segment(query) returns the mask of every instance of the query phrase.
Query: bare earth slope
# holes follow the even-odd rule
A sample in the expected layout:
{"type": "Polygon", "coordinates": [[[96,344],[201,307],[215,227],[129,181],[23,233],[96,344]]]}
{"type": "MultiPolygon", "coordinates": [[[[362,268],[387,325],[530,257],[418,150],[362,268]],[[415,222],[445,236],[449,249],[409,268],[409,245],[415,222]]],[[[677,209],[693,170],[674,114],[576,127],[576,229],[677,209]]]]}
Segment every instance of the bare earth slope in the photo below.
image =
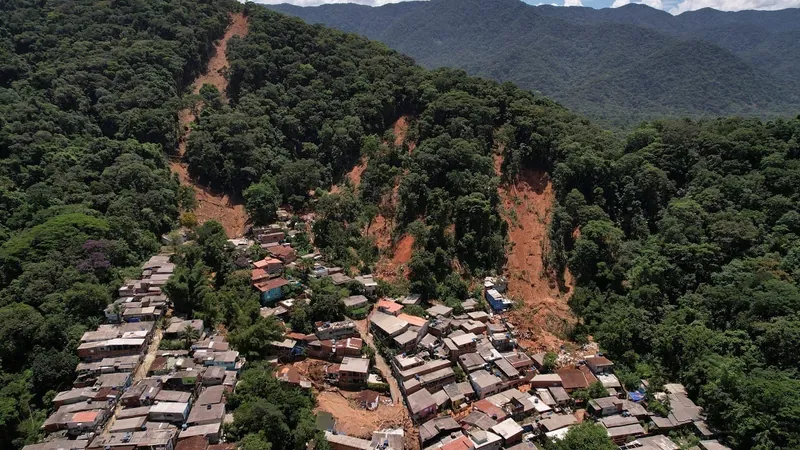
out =
{"type": "MultiPolygon", "coordinates": [[[[548,233],[555,197],[551,181],[544,171],[524,170],[514,183],[502,185],[499,189],[505,219],[509,226],[509,238],[511,247],[507,255],[506,271],[508,278],[508,295],[518,303],[510,314],[510,319],[519,330],[521,345],[532,350],[554,350],[564,343],[564,332],[576,321],[567,303],[571,290],[565,293],[559,292],[556,274],[545,267],[545,260],[549,246],[548,233]]],[[[564,274],[569,287],[571,281],[569,274],[564,274]]],[[[499,169],[502,160],[498,158],[495,165],[499,169]]]]}
{"type": "MultiPolygon", "coordinates": [[[[178,157],[170,163],[171,170],[178,175],[181,184],[190,186],[194,189],[198,204],[194,212],[200,223],[209,220],[216,220],[223,225],[230,238],[243,236],[247,220],[247,216],[242,203],[240,199],[233,198],[227,194],[216,192],[194,182],[189,175],[187,165],[182,159],[185,152],[190,132],[190,125],[195,119],[192,110],[188,108],[180,112],[179,120],[184,133],[179,142],[178,157]]],[[[226,93],[227,81],[223,73],[228,64],[226,55],[227,43],[234,36],[243,36],[247,34],[248,26],[247,18],[241,13],[231,14],[231,23],[224,36],[216,45],[214,54],[209,61],[206,73],[198,77],[193,84],[193,93],[198,93],[203,84],[212,84],[222,93],[226,93]]]]}

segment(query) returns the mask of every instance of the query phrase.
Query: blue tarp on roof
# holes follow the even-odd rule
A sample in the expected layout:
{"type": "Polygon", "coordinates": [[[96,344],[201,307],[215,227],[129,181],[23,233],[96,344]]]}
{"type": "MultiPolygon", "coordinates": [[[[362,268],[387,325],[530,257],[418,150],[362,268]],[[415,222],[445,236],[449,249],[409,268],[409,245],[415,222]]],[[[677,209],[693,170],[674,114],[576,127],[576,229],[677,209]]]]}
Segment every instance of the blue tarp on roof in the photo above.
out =
{"type": "Polygon", "coordinates": [[[644,395],[641,393],[637,391],[633,391],[628,393],[629,398],[631,401],[638,402],[644,399],[644,395]]]}

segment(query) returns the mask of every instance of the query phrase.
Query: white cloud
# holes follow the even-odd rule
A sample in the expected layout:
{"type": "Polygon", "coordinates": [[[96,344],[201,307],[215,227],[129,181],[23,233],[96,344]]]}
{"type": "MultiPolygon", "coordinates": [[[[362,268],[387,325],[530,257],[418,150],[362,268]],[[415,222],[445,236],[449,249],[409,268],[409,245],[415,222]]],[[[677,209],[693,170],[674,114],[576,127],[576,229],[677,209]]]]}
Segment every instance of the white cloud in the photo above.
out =
{"type": "Polygon", "coordinates": [[[325,4],[339,4],[348,3],[372,6],[380,6],[392,3],[398,3],[404,1],[412,1],[410,0],[253,0],[258,3],[267,4],[282,4],[284,3],[299,6],[317,6],[325,4]]]}
{"type": "Polygon", "coordinates": [[[639,4],[643,4],[651,7],[657,9],[664,9],[664,6],[662,0],[641,0],[637,1],[625,0],[615,0],[611,6],[613,8],[620,7],[632,3],[639,4]]]}
{"type": "Polygon", "coordinates": [[[758,10],[777,10],[789,8],[796,8],[800,7],[800,0],[684,0],[668,11],[673,14],[678,14],[689,11],[705,8],[711,8],[723,11],[758,10]]]}
{"type": "Polygon", "coordinates": [[[584,6],[581,0],[564,0],[563,6],[568,7],[574,6],[575,7],[580,7],[584,6]]]}

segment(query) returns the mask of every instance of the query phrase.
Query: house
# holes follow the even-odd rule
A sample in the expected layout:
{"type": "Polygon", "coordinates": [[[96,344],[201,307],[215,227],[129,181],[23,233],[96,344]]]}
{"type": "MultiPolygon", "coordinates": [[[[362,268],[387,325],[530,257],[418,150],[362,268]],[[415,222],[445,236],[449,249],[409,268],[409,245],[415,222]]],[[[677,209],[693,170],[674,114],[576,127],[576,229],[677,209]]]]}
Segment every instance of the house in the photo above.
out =
{"type": "Polygon", "coordinates": [[[453,309],[444,305],[438,304],[427,309],[426,312],[430,315],[434,317],[448,317],[452,315],[453,309]]]}
{"type": "Polygon", "coordinates": [[[409,294],[399,299],[398,302],[405,306],[414,305],[419,305],[421,302],[421,295],[419,294],[409,294]]]}
{"type": "Polygon", "coordinates": [[[450,337],[443,339],[449,353],[449,357],[451,361],[457,361],[460,355],[470,353],[475,353],[477,349],[477,336],[472,333],[466,333],[464,334],[455,336],[451,338],[450,337]]]}
{"type": "Polygon", "coordinates": [[[269,350],[270,354],[274,355],[279,357],[288,356],[292,353],[297,345],[297,341],[287,338],[282,341],[271,341],[269,344],[269,350]]]}
{"type": "Polygon", "coordinates": [[[588,404],[588,411],[596,416],[602,417],[621,413],[623,409],[623,401],[615,397],[604,397],[590,400],[588,404]]]}
{"type": "Polygon", "coordinates": [[[503,311],[508,309],[513,306],[513,302],[505,297],[499,292],[495,289],[487,289],[485,292],[485,297],[491,308],[495,311],[503,311]]]}
{"type": "Polygon", "coordinates": [[[549,387],[548,390],[552,397],[558,405],[563,406],[567,405],[571,401],[571,397],[564,388],[559,386],[549,387]]]}
{"type": "Polygon", "coordinates": [[[367,440],[341,434],[335,434],[329,431],[325,431],[325,438],[332,450],[371,450],[371,442],[367,440]]]}
{"type": "Polygon", "coordinates": [[[161,429],[157,430],[152,430],[118,433],[112,433],[98,436],[93,439],[87,448],[90,449],[97,449],[112,450],[116,449],[135,450],[168,450],[173,448],[177,433],[175,429],[161,429]]]}
{"type": "Polygon", "coordinates": [[[84,450],[88,444],[88,440],[76,440],[58,439],[50,441],[36,444],[31,444],[24,446],[22,450],[84,450]]]}
{"type": "Polygon", "coordinates": [[[534,388],[562,387],[562,380],[560,374],[538,374],[533,377],[531,381],[531,386],[534,388]]]}
{"type": "Polygon", "coordinates": [[[501,356],[515,368],[518,370],[526,370],[530,369],[533,364],[533,362],[529,356],[526,353],[518,351],[510,351],[512,352],[502,353],[501,356]]]}
{"type": "Polygon", "coordinates": [[[113,424],[109,429],[109,433],[117,433],[139,431],[145,429],[147,421],[147,416],[143,417],[137,417],[125,419],[121,419],[115,420],[113,424]]]}
{"type": "Polygon", "coordinates": [[[422,389],[407,396],[407,402],[409,410],[413,419],[418,422],[426,420],[435,414],[437,410],[437,404],[435,399],[426,389],[422,389]]]}
{"type": "Polygon", "coordinates": [[[181,338],[185,332],[186,328],[189,327],[193,328],[201,338],[204,331],[204,322],[198,319],[192,320],[186,320],[175,317],[173,317],[170,322],[170,323],[164,332],[163,337],[165,339],[173,340],[181,338]]]}
{"type": "Polygon", "coordinates": [[[394,316],[376,310],[370,317],[370,324],[372,332],[376,337],[385,342],[403,333],[408,329],[410,325],[409,323],[394,316]]]}
{"type": "Polygon", "coordinates": [[[54,433],[62,430],[66,430],[67,434],[74,436],[99,430],[110,415],[111,410],[108,404],[102,403],[95,404],[90,402],[85,401],[59,407],[57,411],[50,415],[40,427],[47,433],[54,433]]]}
{"type": "Polygon", "coordinates": [[[179,443],[188,439],[200,437],[201,438],[215,444],[219,442],[221,438],[222,426],[222,422],[218,423],[213,423],[202,425],[191,426],[182,430],[178,436],[178,441],[179,443]]]}
{"type": "Polygon", "coordinates": [[[219,366],[211,366],[213,367],[208,367],[203,371],[202,376],[201,382],[203,386],[211,386],[222,385],[224,381],[226,374],[226,368],[219,366]]]}
{"type": "Polygon", "coordinates": [[[485,333],[487,328],[486,325],[482,322],[470,319],[461,322],[460,327],[464,332],[468,333],[481,334],[485,333]]]}
{"type": "Polygon", "coordinates": [[[253,267],[257,270],[260,270],[270,276],[279,274],[283,268],[283,264],[281,260],[274,258],[268,257],[253,263],[253,267]]]}
{"type": "Polygon", "coordinates": [[[162,401],[151,406],[148,413],[148,420],[158,422],[182,423],[188,418],[190,407],[190,402],[174,402],[162,401]]]}
{"type": "Polygon", "coordinates": [[[273,257],[278,259],[284,263],[284,264],[288,264],[295,261],[297,257],[295,250],[291,246],[287,245],[275,245],[267,248],[267,250],[273,257]]]}
{"type": "Polygon", "coordinates": [[[282,289],[289,284],[289,281],[283,278],[275,278],[262,282],[257,283],[253,286],[259,291],[262,304],[269,304],[274,303],[282,298],[284,294],[282,289]]]}
{"type": "Polygon", "coordinates": [[[204,406],[197,406],[192,409],[186,421],[186,426],[191,426],[222,423],[225,413],[225,403],[218,403],[216,404],[208,404],[204,406]]]}
{"type": "Polygon", "coordinates": [[[456,377],[455,373],[451,367],[444,367],[444,368],[419,376],[419,378],[415,378],[404,383],[405,388],[409,383],[413,384],[417,384],[420,388],[424,388],[431,392],[435,392],[446,385],[456,381],[456,377]]]}
{"type": "Polygon", "coordinates": [[[104,388],[96,389],[92,387],[85,387],[59,392],[53,399],[53,407],[58,408],[65,405],[89,401],[96,402],[109,402],[113,401],[117,398],[119,391],[112,388],[104,388]]]}
{"type": "Polygon", "coordinates": [[[361,338],[350,337],[350,338],[335,340],[316,340],[308,343],[306,350],[307,355],[316,358],[330,360],[339,361],[344,357],[360,357],[363,342],[361,338]]]}
{"type": "Polygon", "coordinates": [[[361,295],[354,295],[342,299],[342,303],[345,305],[345,309],[350,312],[364,308],[368,306],[368,300],[365,296],[361,295]]]}
{"type": "Polygon", "coordinates": [[[144,407],[128,408],[124,408],[119,411],[116,416],[117,420],[132,418],[143,417],[148,418],[150,406],[142,406],[144,407]]]}
{"type": "Polygon", "coordinates": [[[508,413],[501,407],[492,402],[487,399],[482,399],[477,401],[472,404],[473,410],[481,412],[485,414],[489,417],[496,422],[500,422],[508,418],[508,413]]]}
{"type": "Polygon", "coordinates": [[[354,389],[359,389],[365,387],[366,385],[369,369],[369,359],[361,358],[344,357],[340,365],[339,372],[339,386],[343,388],[354,389]]]}
{"type": "Polygon", "coordinates": [[[481,399],[498,392],[502,380],[497,376],[486,371],[486,370],[481,369],[470,373],[469,379],[476,393],[477,398],[481,399]]]}
{"type": "Polygon", "coordinates": [[[136,407],[150,405],[162,388],[162,384],[160,379],[152,378],[147,378],[139,381],[123,393],[120,399],[121,404],[126,407],[136,407]]]}
{"type": "Polygon", "coordinates": [[[500,293],[504,293],[507,289],[508,281],[505,277],[501,276],[495,277],[486,277],[484,281],[484,289],[494,289],[500,293]]]}
{"type": "Polygon", "coordinates": [[[374,280],[372,275],[361,275],[354,278],[355,281],[362,285],[366,294],[371,296],[374,295],[378,285],[376,281],[374,280]]]}
{"type": "Polygon", "coordinates": [[[77,352],[79,357],[83,360],[89,362],[96,361],[100,361],[106,358],[112,358],[129,355],[140,355],[144,353],[148,341],[144,338],[115,338],[109,340],[90,342],[85,342],[79,345],[77,352]]]}
{"type": "Polygon", "coordinates": [[[467,316],[472,320],[479,321],[485,323],[487,323],[489,319],[489,314],[483,311],[476,311],[472,312],[467,312],[467,316]]]}
{"type": "Polygon", "coordinates": [[[464,311],[464,312],[468,313],[476,311],[479,307],[479,305],[478,301],[474,298],[470,298],[462,302],[461,306],[464,311]]]}
{"type": "Polygon", "coordinates": [[[490,431],[502,437],[505,446],[507,447],[516,444],[522,440],[523,428],[512,419],[509,418],[497,424],[490,428],[490,431]]]}
{"type": "Polygon", "coordinates": [[[558,376],[561,378],[562,386],[568,392],[572,392],[576,390],[588,388],[589,384],[590,384],[581,370],[573,368],[562,368],[557,371],[558,376]]]}
{"type": "Polygon", "coordinates": [[[356,336],[360,336],[354,322],[347,320],[349,321],[329,322],[318,322],[315,324],[316,328],[316,335],[319,340],[340,339],[356,336]]]}
{"type": "Polygon", "coordinates": [[[585,358],[586,364],[589,368],[594,374],[611,373],[614,363],[605,357],[603,356],[594,356],[585,358]]]}
{"type": "Polygon", "coordinates": [[[453,408],[456,409],[460,408],[460,406],[464,404],[466,400],[466,397],[459,387],[457,383],[453,382],[445,385],[442,388],[445,393],[448,397],[453,408]]]}
{"type": "Polygon", "coordinates": [[[359,404],[364,408],[370,411],[377,409],[379,404],[380,394],[377,392],[370,390],[363,390],[359,395],[359,404]]]}
{"type": "Polygon", "coordinates": [[[462,354],[458,356],[458,362],[460,366],[461,366],[465,373],[470,373],[476,370],[484,368],[486,365],[485,361],[478,353],[474,352],[472,353],[468,353],[462,354]]]}
{"type": "Polygon", "coordinates": [[[629,441],[632,438],[636,438],[644,435],[646,432],[638,422],[634,424],[626,425],[607,429],[608,435],[615,444],[619,445],[629,441]]]}
{"type": "Polygon", "coordinates": [[[195,407],[202,407],[206,405],[211,404],[225,403],[225,389],[223,385],[213,386],[207,387],[199,394],[195,403],[195,407]]]}
{"type": "Polygon", "coordinates": [[[555,414],[543,419],[538,422],[540,429],[546,433],[562,429],[568,427],[577,423],[577,420],[573,414],[555,414]]]}
{"type": "Polygon", "coordinates": [[[382,299],[377,302],[376,306],[376,310],[390,315],[397,316],[402,309],[403,309],[403,305],[388,300],[382,299]]]}
{"type": "Polygon", "coordinates": [[[455,432],[459,432],[461,427],[459,423],[455,421],[452,417],[443,417],[434,419],[428,421],[419,426],[419,435],[420,443],[423,448],[427,447],[429,443],[436,440],[442,436],[455,432]]]}
{"type": "Polygon", "coordinates": [[[474,429],[469,431],[470,440],[475,450],[499,450],[502,446],[503,441],[500,436],[492,432],[479,429],[474,429]]]}
{"type": "Polygon", "coordinates": [[[338,286],[346,284],[353,281],[354,279],[340,272],[335,273],[330,273],[330,277],[334,285],[338,286]]]}

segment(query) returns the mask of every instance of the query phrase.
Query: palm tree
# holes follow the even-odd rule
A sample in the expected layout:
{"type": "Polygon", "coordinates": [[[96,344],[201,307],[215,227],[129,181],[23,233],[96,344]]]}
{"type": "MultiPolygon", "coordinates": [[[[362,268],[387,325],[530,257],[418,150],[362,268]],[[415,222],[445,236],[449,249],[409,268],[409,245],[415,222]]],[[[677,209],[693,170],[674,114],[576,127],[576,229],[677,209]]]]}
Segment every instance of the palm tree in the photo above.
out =
{"type": "Polygon", "coordinates": [[[190,348],[193,343],[200,338],[200,332],[196,329],[190,324],[187,324],[182,331],[182,335],[186,348],[190,348]]]}

